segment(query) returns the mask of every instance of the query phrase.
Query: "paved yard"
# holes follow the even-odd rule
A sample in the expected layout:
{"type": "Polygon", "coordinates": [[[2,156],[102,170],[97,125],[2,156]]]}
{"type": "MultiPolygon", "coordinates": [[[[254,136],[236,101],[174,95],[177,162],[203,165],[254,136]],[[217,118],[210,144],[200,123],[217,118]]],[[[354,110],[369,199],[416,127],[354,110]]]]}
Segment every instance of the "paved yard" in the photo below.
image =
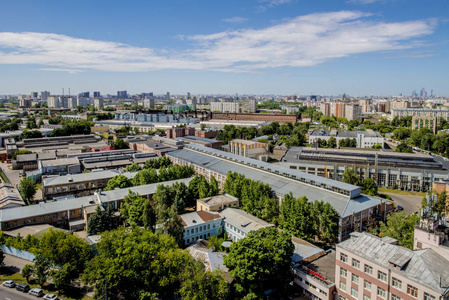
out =
{"type": "Polygon", "coordinates": [[[404,195],[389,193],[385,193],[383,194],[388,194],[393,200],[396,205],[400,205],[404,208],[404,212],[407,213],[412,213],[419,210],[421,206],[422,196],[416,196],[404,195]]]}

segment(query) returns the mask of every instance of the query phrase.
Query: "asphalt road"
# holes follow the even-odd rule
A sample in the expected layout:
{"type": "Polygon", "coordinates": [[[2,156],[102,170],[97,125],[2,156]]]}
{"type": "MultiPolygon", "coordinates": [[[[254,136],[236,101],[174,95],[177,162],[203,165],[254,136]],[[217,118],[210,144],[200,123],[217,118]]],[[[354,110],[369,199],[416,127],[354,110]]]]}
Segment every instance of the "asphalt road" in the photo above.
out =
{"type": "Polygon", "coordinates": [[[27,293],[23,293],[18,291],[14,288],[9,288],[2,285],[0,285],[0,300],[25,300],[34,299],[34,300],[38,299],[42,299],[43,298],[38,298],[34,296],[32,296],[27,293]]]}
{"type": "Polygon", "coordinates": [[[419,210],[421,206],[422,196],[413,196],[397,194],[389,193],[385,193],[383,194],[388,194],[393,200],[396,205],[400,205],[404,208],[404,212],[409,214],[419,210]]]}

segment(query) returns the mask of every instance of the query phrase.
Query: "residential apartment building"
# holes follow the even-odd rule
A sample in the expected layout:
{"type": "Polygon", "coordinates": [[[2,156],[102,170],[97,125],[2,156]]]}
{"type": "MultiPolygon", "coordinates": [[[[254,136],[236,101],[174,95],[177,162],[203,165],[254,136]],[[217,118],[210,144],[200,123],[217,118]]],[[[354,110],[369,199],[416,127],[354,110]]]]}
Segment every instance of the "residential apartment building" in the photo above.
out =
{"type": "Polygon", "coordinates": [[[94,99],[94,105],[96,109],[102,109],[104,106],[104,100],[101,98],[97,98],[99,99],[94,99]]]}
{"type": "Polygon", "coordinates": [[[322,112],[324,116],[330,116],[332,115],[331,108],[331,103],[320,103],[320,112],[322,112]]]}
{"type": "Polygon", "coordinates": [[[281,110],[285,110],[285,113],[288,114],[293,114],[299,111],[299,107],[297,106],[287,105],[283,105],[279,108],[281,108],[281,110]]]}
{"type": "Polygon", "coordinates": [[[229,112],[232,113],[239,113],[240,111],[240,104],[237,102],[211,102],[210,105],[210,110],[213,112],[218,112],[216,111],[223,113],[229,112]]]}
{"type": "Polygon", "coordinates": [[[371,300],[369,299],[402,300],[441,300],[449,298],[449,261],[431,249],[416,251],[411,250],[397,245],[397,240],[387,237],[381,238],[365,233],[352,233],[351,238],[337,245],[336,251],[337,257],[336,261],[335,282],[337,286],[337,293],[340,300],[350,299],[371,300]]]}
{"type": "Polygon", "coordinates": [[[330,110],[330,114],[338,118],[341,117],[341,118],[345,118],[349,120],[361,120],[362,112],[362,107],[358,104],[354,103],[338,102],[332,102],[331,105],[330,110]]]}
{"type": "Polygon", "coordinates": [[[437,117],[421,117],[413,116],[412,119],[412,130],[418,130],[422,128],[427,128],[431,130],[434,134],[436,133],[437,123],[437,117]]]}
{"type": "Polygon", "coordinates": [[[242,112],[253,113],[257,112],[256,103],[256,99],[252,98],[248,98],[241,101],[241,110],[242,112]]]}
{"type": "Polygon", "coordinates": [[[393,118],[396,117],[401,118],[409,116],[424,117],[428,117],[445,118],[443,119],[449,120],[449,110],[437,109],[422,109],[412,108],[408,108],[406,109],[392,109],[392,113],[391,113],[393,118]]]}

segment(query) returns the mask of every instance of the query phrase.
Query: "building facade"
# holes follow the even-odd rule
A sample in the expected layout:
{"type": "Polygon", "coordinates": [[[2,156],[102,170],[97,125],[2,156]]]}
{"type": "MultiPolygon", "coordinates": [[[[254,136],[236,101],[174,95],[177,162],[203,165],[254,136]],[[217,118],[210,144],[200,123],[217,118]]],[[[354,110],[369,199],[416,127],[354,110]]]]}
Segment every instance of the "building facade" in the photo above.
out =
{"type": "Polygon", "coordinates": [[[381,238],[365,233],[353,233],[351,238],[337,245],[336,270],[335,276],[339,300],[350,299],[368,300],[373,299],[398,300],[400,299],[409,300],[421,299],[426,300],[436,300],[449,299],[449,276],[448,261],[431,249],[423,250],[415,252],[411,250],[397,245],[397,240],[387,237],[381,238]]]}
{"type": "Polygon", "coordinates": [[[220,112],[224,113],[226,112],[235,113],[239,113],[240,111],[240,104],[237,102],[212,102],[210,105],[210,110],[214,112],[220,112]]]}

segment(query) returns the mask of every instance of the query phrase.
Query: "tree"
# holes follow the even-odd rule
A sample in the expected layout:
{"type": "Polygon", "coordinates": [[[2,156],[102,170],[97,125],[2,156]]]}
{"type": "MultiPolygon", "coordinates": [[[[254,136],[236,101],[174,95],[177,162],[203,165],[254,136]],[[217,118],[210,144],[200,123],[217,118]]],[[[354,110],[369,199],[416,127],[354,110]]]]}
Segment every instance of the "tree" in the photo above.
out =
{"type": "Polygon", "coordinates": [[[416,214],[414,215],[407,214],[403,212],[398,212],[387,216],[387,223],[380,222],[379,234],[381,237],[388,236],[398,240],[399,245],[413,250],[414,240],[414,228],[419,221],[419,215],[416,214]]]}
{"type": "Polygon", "coordinates": [[[439,194],[438,194],[436,203],[435,204],[434,208],[439,214],[443,214],[445,212],[447,204],[447,199],[448,199],[446,191],[444,191],[439,194]]]}
{"type": "Polygon", "coordinates": [[[94,299],[97,299],[105,294],[105,285],[109,293],[118,299],[140,299],[173,298],[179,289],[181,283],[186,279],[182,276],[190,263],[193,263],[193,259],[188,252],[179,249],[173,237],[165,234],[156,234],[138,227],[132,228],[120,228],[104,233],[100,241],[96,246],[98,253],[89,263],[83,276],[83,282],[94,285],[95,289],[94,299]],[[118,253],[127,255],[117,255],[118,253]]]}
{"type": "Polygon", "coordinates": [[[117,138],[114,142],[114,146],[116,150],[123,149],[129,149],[129,144],[128,142],[123,140],[124,139],[117,138]]]}
{"type": "Polygon", "coordinates": [[[395,152],[409,153],[413,153],[413,151],[406,143],[402,143],[398,145],[394,151],[395,152]]]}
{"type": "Polygon", "coordinates": [[[172,163],[170,159],[166,156],[162,157],[157,158],[159,159],[149,159],[145,162],[144,167],[144,169],[155,168],[153,169],[158,169],[161,167],[167,167],[171,165],[172,165],[172,163]]]}
{"type": "Polygon", "coordinates": [[[34,199],[35,194],[37,189],[36,184],[32,178],[28,177],[22,179],[19,185],[19,190],[22,197],[25,201],[28,204],[32,204],[31,203],[34,199]]]}
{"type": "Polygon", "coordinates": [[[126,167],[126,171],[129,172],[142,170],[142,168],[136,163],[132,163],[134,164],[128,165],[126,167]]]}
{"type": "Polygon", "coordinates": [[[143,214],[143,222],[144,228],[153,232],[155,231],[156,219],[156,215],[153,207],[149,200],[144,203],[143,214]]]}
{"type": "Polygon", "coordinates": [[[42,255],[38,255],[34,258],[33,263],[34,261],[34,265],[33,272],[34,270],[34,275],[36,278],[37,283],[42,287],[46,283],[48,275],[49,275],[50,267],[50,261],[48,257],[42,255]]]}
{"type": "Polygon", "coordinates": [[[29,278],[34,274],[34,270],[33,265],[29,264],[26,264],[23,268],[21,272],[22,277],[25,277],[27,283],[29,283],[29,278]]]}
{"type": "Polygon", "coordinates": [[[352,168],[346,168],[343,174],[343,182],[346,183],[355,185],[358,183],[359,179],[355,172],[354,172],[352,168]]]}
{"type": "Polygon", "coordinates": [[[0,266],[2,266],[5,256],[3,251],[2,250],[1,248],[0,251],[0,266]]]}
{"type": "Polygon", "coordinates": [[[158,205],[157,219],[160,226],[158,230],[159,234],[168,234],[173,237],[179,246],[182,247],[184,244],[183,235],[183,231],[184,227],[182,223],[181,219],[178,214],[175,206],[168,207],[162,204],[163,205],[158,205]]]}
{"type": "Polygon", "coordinates": [[[203,123],[204,124],[200,124],[200,128],[202,131],[205,130],[205,129],[207,125],[203,123]]]}
{"type": "Polygon", "coordinates": [[[228,267],[230,276],[234,278],[234,284],[235,292],[239,298],[252,299],[262,299],[266,290],[274,290],[282,295],[288,287],[290,282],[293,280],[291,269],[291,258],[293,254],[294,247],[289,234],[285,232],[279,232],[275,227],[267,227],[249,233],[246,237],[233,244],[228,255],[224,257],[224,263],[228,267]]]}
{"type": "Polygon", "coordinates": [[[122,189],[123,188],[132,187],[133,185],[132,183],[126,176],[122,175],[117,175],[108,181],[108,183],[105,189],[103,190],[113,190],[116,188],[122,189]]]}
{"type": "Polygon", "coordinates": [[[337,142],[335,137],[331,136],[328,141],[327,144],[328,148],[336,148],[337,146],[337,142]]]}
{"type": "Polygon", "coordinates": [[[12,160],[16,160],[17,159],[17,155],[28,154],[34,153],[33,152],[29,150],[23,149],[24,150],[19,150],[14,152],[12,155],[12,160]]]}
{"type": "Polygon", "coordinates": [[[24,129],[20,135],[19,138],[21,140],[32,138],[40,138],[42,137],[42,133],[38,130],[32,130],[24,129]]]}
{"type": "Polygon", "coordinates": [[[378,189],[377,184],[374,179],[370,178],[365,178],[367,179],[363,179],[361,185],[361,192],[368,195],[373,196],[377,195],[378,193],[378,189]]]}
{"type": "Polygon", "coordinates": [[[105,231],[106,226],[103,213],[99,204],[96,208],[95,212],[89,217],[87,224],[87,234],[90,235],[96,235],[105,231]]]}
{"type": "Polygon", "coordinates": [[[206,272],[203,264],[198,261],[191,261],[183,271],[181,276],[183,279],[181,283],[181,286],[177,294],[183,299],[188,300],[206,300],[213,299],[222,300],[227,299],[228,291],[228,284],[224,276],[223,271],[219,270],[215,270],[214,272],[206,272]]]}
{"type": "Polygon", "coordinates": [[[145,203],[150,201],[140,196],[138,193],[129,190],[128,195],[125,196],[123,202],[121,206],[120,211],[121,216],[125,219],[128,224],[133,227],[136,226],[144,226],[144,211],[145,203]]]}
{"type": "Polygon", "coordinates": [[[30,116],[32,117],[27,117],[26,125],[26,129],[30,129],[37,128],[37,126],[35,117],[30,116]]]}

